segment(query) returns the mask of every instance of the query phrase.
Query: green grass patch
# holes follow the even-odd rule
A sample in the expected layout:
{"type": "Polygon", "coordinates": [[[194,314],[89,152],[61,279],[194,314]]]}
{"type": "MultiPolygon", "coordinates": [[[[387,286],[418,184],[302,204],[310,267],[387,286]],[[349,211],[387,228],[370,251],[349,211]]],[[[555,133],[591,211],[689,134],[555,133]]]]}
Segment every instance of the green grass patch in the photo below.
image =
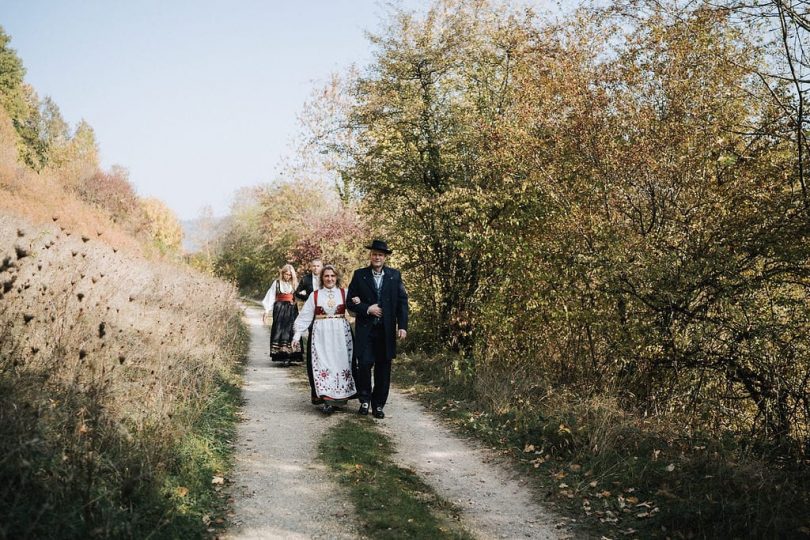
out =
{"type": "Polygon", "coordinates": [[[170,514],[164,521],[165,525],[159,536],[167,538],[196,537],[210,533],[213,537],[227,525],[230,506],[226,493],[224,482],[230,475],[234,460],[237,414],[242,403],[241,390],[234,376],[227,380],[221,379],[217,381],[217,387],[194,423],[192,431],[176,445],[171,469],[165,480],[161,491],[163,496],[172,503],[170,514]],[[212,482],[215,477],[223,478],[223,483],[212,482]]]}
{"type": "Polygon", "coordinates": [[[348,418],[329,430],[321,441],[319,447],[320,458],[333,470],[342,485],[346,486],[354,503],[363,534],[372,538],[391,539],[467,539],[472,537],[463,530],[459,522],[459,510],[435,494],[416,474],[393,463],[389,457],[393,450],[390,440],[374,428],[371,422],[364,418],[348,418]]]}
{"type": "Polygon", "coordinates": [[[749,441],[728,438],[721,440],[695,434],[686,435],[679,426],[668,424],[666,419],[642,419],[622,411],[607,398],[574,399],[557,396],[534,400],[515,398],[511,406],[494,410],[491,402],[476,394],[470,378],[454,368],[452,357],[401,355],[396,362],[394,380],[434,411],[445,417],[455,428],[511,455],[515,464],[526,472],[545,504],[574,519],[587,535],[614,537],[705,538],[762,537],[797,538],[810,536],[810,463],[806,460],[769,459],[749,441]]]}
{"type": "MultiPolygon", "coordinates": [[[[227,516],[227,500],[211,482],[214,475],[227,475],[232,463],[237,408],[240,401],[239,390],[233,381],[219,380],[210,392],[207,402],[193,404],[199,406],[193,424],[181,433],[168,433],[160,424],[123,429],[108,419],[94,397],[52,387],[47,395],[56,404],[39,403],[14,416],[14,406],[19,409],[21,382],[12,388],[0,379],[0,389],[6,390],[0,403],[5,409],[0,415],[0,437],[5,459],[0,461],[0,475],[5,482],[0,488],[0,538],[202,538],[208,534],[207,528],[218,528],[217,518],[227,516]],[[88,432],[76,436],[81,426],[88,432]],[[210,516],[210,525],[205,524],[204,516],[210,516]]],[[[30,393],[26,392],[29,403],[36,403],[30,393]]]]}

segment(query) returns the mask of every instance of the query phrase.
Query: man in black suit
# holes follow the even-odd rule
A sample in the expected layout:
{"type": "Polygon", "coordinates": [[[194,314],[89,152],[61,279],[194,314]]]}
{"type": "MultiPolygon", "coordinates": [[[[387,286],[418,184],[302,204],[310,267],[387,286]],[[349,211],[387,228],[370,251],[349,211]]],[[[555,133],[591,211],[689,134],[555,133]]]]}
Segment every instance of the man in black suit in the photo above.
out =
{"type": "Polygon", "coordinates": [[[295,292],[295,298],[300,301],[305,302],[313,291],[320,288],[319,276],[323,265],[321,259],[317,258],[310,261],[310,272],[302,277],[295,292]]]}
{"type": "Polygon", "coordinates": [[[406,338],[409,311],[408,296],[399,271],[385,266],[385,260],[392,252],[384,241],[375,240],[366,248],[370,250],[370,266],[355,271],[347,293],[347,308],[356,316],[354,359],[354,376],[360,402],[359,414],[367,415],[370,407],[374,418],[384,419],[383,408],[387,400],[390,383],[391,363],[396,354],[396,338],[402,339],[406,338]],[[372,391],[372,368],[374,382],[372,391]]]}
{"type": "MultiPolygon", "coordinates": [[[[294,294],[296,299],[305,302],[313,291],[320,288],[320,275],[323,265],[321,259],[317,258],[310,261],[310,272],[302,277],[294,294]]],[[[316,404],[322,403],[315,392],[314,377],[312,367],[311,348],[308,343],[306,357],[307,372],[311,391],[311,403],[316,404]]]]}

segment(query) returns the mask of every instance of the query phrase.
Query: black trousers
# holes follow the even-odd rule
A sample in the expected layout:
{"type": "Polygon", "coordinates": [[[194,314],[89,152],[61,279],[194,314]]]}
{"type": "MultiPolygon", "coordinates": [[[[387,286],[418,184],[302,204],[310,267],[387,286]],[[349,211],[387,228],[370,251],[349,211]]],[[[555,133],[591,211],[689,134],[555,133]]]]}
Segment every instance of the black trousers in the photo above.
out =
{"type": "Polygon", "coordinates": [[[354,374],[358,397],[361,402],[370,402],[372,408],[383,407],[387,401],[390,384],[391,360],[387,358],[384,329],[381,324],[379,328],[373,328],[369,334],[367,343],[361,356],[355,359],[354,374]],[[372,369],[373,371],[373,390],[372,387],[372,369]]]}

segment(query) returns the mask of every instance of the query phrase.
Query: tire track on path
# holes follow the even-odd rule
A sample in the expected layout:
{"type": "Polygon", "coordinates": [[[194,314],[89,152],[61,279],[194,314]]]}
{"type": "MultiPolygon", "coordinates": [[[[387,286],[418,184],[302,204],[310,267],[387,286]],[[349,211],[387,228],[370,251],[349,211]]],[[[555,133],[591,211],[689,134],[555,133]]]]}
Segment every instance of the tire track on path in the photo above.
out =
{"type": "Polygon", "coordinates": [[[307,391],[294,384],[294,377],[288,370],[304,369],[300,366],[286,368],[273,365],[269,358],[269,331],[261,323],[261,310],[247,306],[246,315],[250,330],[250,347],[243,390],[245,401],[243,422],[238,425],[235,471],[232,479],[235,517],[231,520],[233,524],[225,539],[355,539],[361,537],[355,526],[353,508],[348,495],[331,480],[328,469],[317,459],[317,444],[326,429],[340,421],[340,414],[326,418],[309,404],[307,391]]]}
{"type": "Polygon", "coordinates": [[[566,530],[563,519],[536,503],[528,483],[492,452],[482,449],[477,441],[467,441],[452,433],[436,419],[421,404],[392,388],[390,406],[386,408],[386,418],[379,426],[394,441],[397,452],[393,457],[394,461],[414,471],[442,497],[456,505],[462,512],[462,522],[466,529],[478,539],[521,539],[525,538],[548,539],[572,538],[572,534],[566,530]]]}
{"type": "MultiPolygon", "coordinates": [[[[251,341],[243,391],[245,400],[244,420],[238,427],[236,464],[232,480],[235,516],[225,539],[352,539],[363,538],[357,529],[353,506],[347,493],[333,481],[327,468],[317,458],[317,445],[326,430],[345,418],[339,413],[326,418],[309,404],[307,391],[296,382],[302,377],[291,370],[304,369],[300,366],[285,368],[270,363],[268,329],[261,323],[261,309],[247,307],[245,311],[251,334],[251,341]]],[[[386,419],[375,423],[395,444],[396,452],[392,457],[395,462],[414,471],[442,497],[459,507],[463,526],[477,538],[486,539],[549,539],[572,538],[571,532],[557,525],[564,521],[537,503],[527,482],[492,452],[482,449],[480,443],[466,440],[454,434],[420,404],[393,388],[390,406],[386,408],[386,419]]]]}

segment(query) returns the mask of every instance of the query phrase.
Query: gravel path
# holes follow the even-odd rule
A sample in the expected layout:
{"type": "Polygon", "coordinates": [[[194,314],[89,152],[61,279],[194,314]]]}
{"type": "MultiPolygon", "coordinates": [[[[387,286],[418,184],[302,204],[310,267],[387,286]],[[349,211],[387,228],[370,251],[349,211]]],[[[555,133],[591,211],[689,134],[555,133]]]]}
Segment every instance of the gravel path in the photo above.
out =
{"type": "Polygon", "coordinates": [[[316,459],[318,442],[326,429],[340,421],[340,414],[325,417],[310,404],[308,391],[295,383],[289,370],[303,370],[303,366],[281,367],[271,363],[269,357],[269,331],[261,322],[261,310],[249,307],[246,312],[251,334],[251,342],[243,392],[246,400],[244,421],[239,425],[235,472],[232,479],[235,516],[232,520],[233,525],[226,539],[354,539],[360,537],[354,524],[353,508],[348,495],[329,479],[329,470],[316,459]]]}
{"type": "MultiPolygon", "coordinates": [[[[361,538],[355,524],[354,512],[347,494],[330,479],[328,469],[315,459],[318,441],[327,428],[342,420],[342,413],[325,417],[309,404],[308,391],[295,381],[301,377],[290,370],[302,370],[301,366],[285,368],[272,364],[269,359],[268,329],[261,324],[261,310],[250,307],[245,310],[251,333],[251,344],[244,385],[245,417],[239,428],[235,470],[231,490],[234,500],[233,526],[225,538],[234,539],[350,539],[361,538]]],[[[571,534],[554,526],[562,521],[534,502],[528,485],[491,453],[451,433],[419,404],[393,389],[385,420],[375,423],[394,440],[397,450],[393,460],[417,473],[443,497],[461,509],[463,526],[478,539],[505,538],[570,538],[571,534]]]]}
{"type": "Polygon", "coordinates": [[[558,528],[555,524],[563,521],[533,501],[529,486],[513,470],[501,463],[494,453],[481,449],[478,444],[464,440],[450,432],[435,419],[417,402],[394,390],[389,399],[390,404],[386,409],[386,419],[380,424],[384,432],[395,441],[397,452],[393,458],[396,462],[414,471],[441,496],[461,509],[463,525],[477,538],[485,539],[504,538],[509,539],[530,538],[547,539],[572,538],[562,525],[558,528]]]}

